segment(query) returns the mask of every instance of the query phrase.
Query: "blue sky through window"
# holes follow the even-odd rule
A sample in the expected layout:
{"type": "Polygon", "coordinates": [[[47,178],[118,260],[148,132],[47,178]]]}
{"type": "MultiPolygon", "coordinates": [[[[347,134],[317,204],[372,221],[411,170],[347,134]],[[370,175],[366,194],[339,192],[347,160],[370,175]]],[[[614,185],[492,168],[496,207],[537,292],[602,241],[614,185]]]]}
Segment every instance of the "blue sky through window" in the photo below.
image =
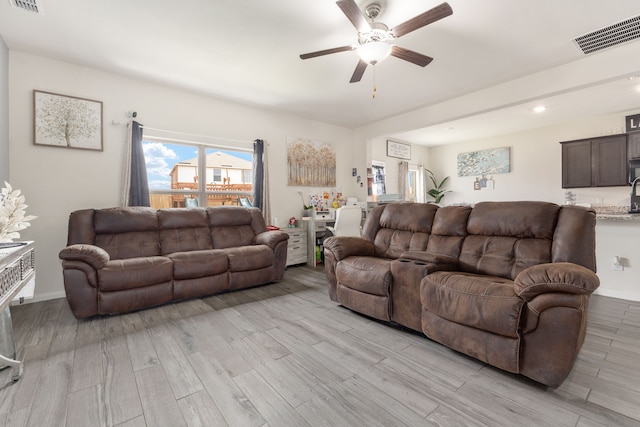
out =
{"type": "MultiPolygon", "coordinates": [[[[149,141],[143,141],[143,147],[147,171],[149,189],[156,190],[170,189],[171,185],[170,172],[176,163],[196,158],[198,155],[198,150],[197,146],[174,144],[149,141]]],[[[207,152],[219,151],[250,161],[252,160],[252,153],[226,150],[218,150],[213,147],[207,147],[207,152]]]]}

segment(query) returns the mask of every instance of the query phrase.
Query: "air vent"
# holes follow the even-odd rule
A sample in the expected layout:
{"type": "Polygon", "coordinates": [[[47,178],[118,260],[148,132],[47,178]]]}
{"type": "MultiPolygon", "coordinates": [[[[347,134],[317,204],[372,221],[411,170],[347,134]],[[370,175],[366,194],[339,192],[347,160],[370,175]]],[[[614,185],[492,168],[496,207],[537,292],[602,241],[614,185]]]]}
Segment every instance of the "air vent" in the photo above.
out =
{"type": "Polygon", "coordinates": [[[633,40],[640,38],[640,16],[636,16],[620,22],[584,35],[573,40],[583,53],[587,54],[614,46],[633,40]]]}
{"type": "Polygon", "coordinates": [[[42,6],[40,0],[8,0],[12,7],[18,8],[23,10],[41,15],[44,14],[42,6]]]}

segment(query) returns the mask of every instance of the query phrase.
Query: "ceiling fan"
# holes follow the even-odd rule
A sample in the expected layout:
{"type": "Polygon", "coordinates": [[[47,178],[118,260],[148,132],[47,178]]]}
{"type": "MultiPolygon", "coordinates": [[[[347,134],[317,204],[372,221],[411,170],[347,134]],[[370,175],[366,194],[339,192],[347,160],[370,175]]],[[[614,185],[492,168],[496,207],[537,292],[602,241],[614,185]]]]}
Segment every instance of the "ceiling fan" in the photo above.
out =
{"type": "Polygon", "coordinates": [[[335,2],[358,31],[358,44],[339,47],[312,52],[299,55],[302,60],[336,53],[357,50],[360,59],[349,83],[360,82],[367,65],[375,65],[390,55],[423,67],[429,64],[433,58],[405,48],[388,43],[409,33],[448,16],[453,13],[452,9],[449,4],[445,2],[404,22],[391,29],[383,23],[374,21],[381,11],[380,3],[375,2],[367,5],[363,14],[354,0],[339,0],[335,2]]]}

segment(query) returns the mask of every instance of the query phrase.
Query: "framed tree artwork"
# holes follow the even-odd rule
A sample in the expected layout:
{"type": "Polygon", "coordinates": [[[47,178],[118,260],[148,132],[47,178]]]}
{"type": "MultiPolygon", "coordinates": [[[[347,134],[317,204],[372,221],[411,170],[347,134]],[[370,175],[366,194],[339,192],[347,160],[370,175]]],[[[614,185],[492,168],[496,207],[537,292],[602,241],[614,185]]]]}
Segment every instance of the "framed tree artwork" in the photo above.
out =
{"type": "Polygon", "coordinates": [[[286,137],[287,150],[288,186],[336,187],[336,152],[333,144],[296,137],[286,137]]]}
{"type": "Polygon", "coordinates": [[[103,151],[102,113],[102,102],[93,100],[34,90],[34,145],[40,145],[103,151]]]}

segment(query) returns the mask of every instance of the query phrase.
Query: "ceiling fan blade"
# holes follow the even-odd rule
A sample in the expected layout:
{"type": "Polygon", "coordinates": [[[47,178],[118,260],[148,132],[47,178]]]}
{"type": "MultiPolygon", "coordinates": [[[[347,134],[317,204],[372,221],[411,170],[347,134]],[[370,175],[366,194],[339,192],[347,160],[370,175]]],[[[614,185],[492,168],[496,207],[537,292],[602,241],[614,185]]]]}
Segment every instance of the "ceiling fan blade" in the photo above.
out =
{"type": "Polygon", "coordinates": [[[424,67],[430,63],[434,59],[430,57],[411,50],[407,49],[397,46],[393,46],[390,55],[395,57],[412,63],[420,66],[424,67]]]}
{"type": "Polygon", "coordinates": [[[335,2],[340,8],[356,29],[360,32],[367,32],[371,31],[371,27],[366,18],[357,5],[354,0],[339,0],[335,2]]]}
{"type": "Polygon", "coordinates": [[[308,59],[326,55],[341,52],[350,51],[354,49],[353,46],[343,46],[341,47],[333,48],[302,54],[300,56],[301,59],[308,59]]]}
{"type": "Polygon", "coordinates": [[[351,78],[350,83],[359,82],[361,79],[366,69],[367,65],[367,63],[361,60],[360,59],[353,74],[351,78]]]}
{"type": "Polygon", "coordinates": [[[391,30],[395,38],[398,38],[413,31],[439,20],[452,14],[453,13],[452,9],[448,3],[445,2],[397,26],[391,30]]]}

